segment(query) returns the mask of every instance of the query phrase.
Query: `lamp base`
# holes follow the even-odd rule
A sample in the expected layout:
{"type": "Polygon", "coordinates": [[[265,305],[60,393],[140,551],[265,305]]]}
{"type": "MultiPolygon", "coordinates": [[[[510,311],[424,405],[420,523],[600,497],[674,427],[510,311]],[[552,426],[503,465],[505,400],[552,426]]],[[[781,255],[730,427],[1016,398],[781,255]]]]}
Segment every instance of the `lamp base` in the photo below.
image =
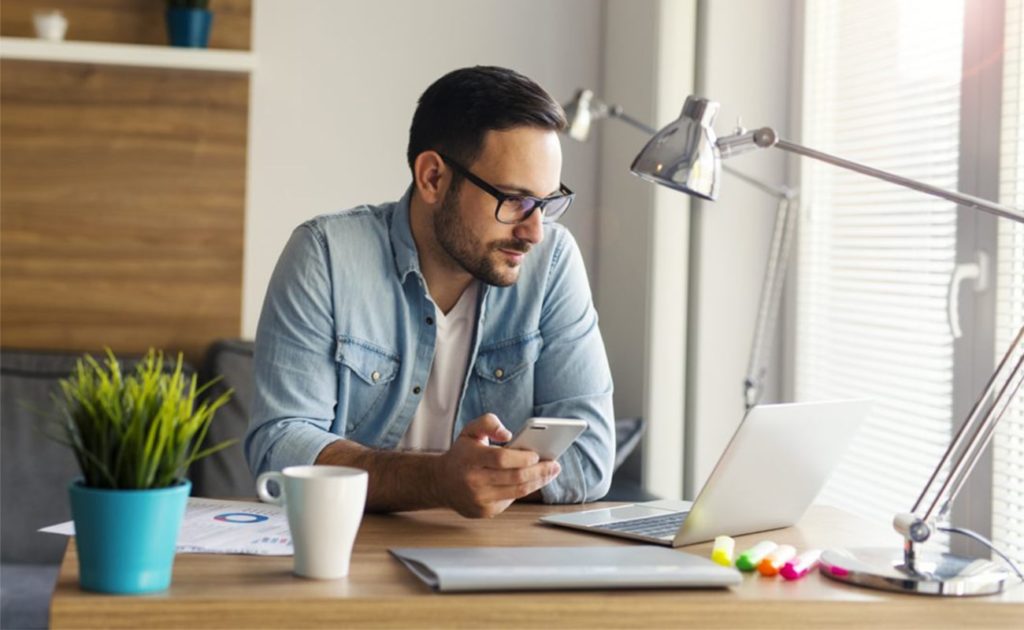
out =
{"type": "Polygon", "coordinates": [[[999,565],[984,559],[970,559],[946,553],[940,553],[917,550],[914,568],[908,568],[905,563],[903,550],[892,548],[861,548],[846,550],[826,550],[821,557],[821,572],[830,579],[870,588],[916,594],[946,596],[975,596],[997,594],[1002,591],[1010,574],[999,565]]]}

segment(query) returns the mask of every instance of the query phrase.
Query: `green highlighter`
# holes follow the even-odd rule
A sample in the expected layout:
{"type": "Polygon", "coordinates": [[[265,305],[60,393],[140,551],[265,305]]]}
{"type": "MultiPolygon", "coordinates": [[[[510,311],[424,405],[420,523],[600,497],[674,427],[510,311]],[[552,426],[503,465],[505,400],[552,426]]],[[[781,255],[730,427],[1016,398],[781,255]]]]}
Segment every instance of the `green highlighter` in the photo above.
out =
{"type": "Polygon", "coordinates": [[[754,571],[765,557],[777,548],[777,544],[771,541],[761,541],[754,546],[740,554],[736,561],[736,567],[742,571],[749,572],[754,571]]]}

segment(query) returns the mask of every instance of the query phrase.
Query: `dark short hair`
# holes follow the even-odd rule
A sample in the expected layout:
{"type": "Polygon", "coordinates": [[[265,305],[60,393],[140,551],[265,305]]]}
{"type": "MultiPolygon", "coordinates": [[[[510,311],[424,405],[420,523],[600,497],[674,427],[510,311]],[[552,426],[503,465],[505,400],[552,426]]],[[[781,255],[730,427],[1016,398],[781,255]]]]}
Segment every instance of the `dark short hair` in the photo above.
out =
{"type": "Polygon", "coordinates": [[[524,126],[559,131],[565,130],[566,120],[562,107],[542,88],[532,80],[513,70],[491,66],[477,66],[453,71],[436,80],[420,97],[410,130],[407,158],[411,170],[419,153],[430,150],[439,151],[467,166],[475,161],[482,150],[485,134],[492,130],[504,130],[524,126]]]}

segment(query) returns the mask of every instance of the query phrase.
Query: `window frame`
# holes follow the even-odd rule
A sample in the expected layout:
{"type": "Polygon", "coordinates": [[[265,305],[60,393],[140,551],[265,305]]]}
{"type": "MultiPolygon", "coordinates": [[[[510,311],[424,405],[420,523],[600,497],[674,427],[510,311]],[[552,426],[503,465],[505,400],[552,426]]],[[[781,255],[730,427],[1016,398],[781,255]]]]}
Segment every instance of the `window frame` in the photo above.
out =
{"type": "MultiPolygon", "coordinates": [[[[1003,61],[1003,41],[1005,4],[1003,0],[967,0],[965,7],[964,59],[962,76],[959,187],[962,192],[987,199],[998,200],[1000,193],[999,168],[1001,124],[1003,61]]],[[[963,336],[954,342],[954,386],[953,390],[954,432],[962,426],[979,395],[992,375],[998,357],[1004,350],[995,347],[996,288],[995,280],[998,246],[998,220],[1004,220],[983,212],[963,210],[958,214],[956,255],[958,265],[977,261],[979,252],[984,252],[992,263],[987,270],[988,289],[976,293],[967,283],[960,288],[959,315],[963,336]]],[[[992,535],[993,459],[991,449],[986,449],[954,503],[951,518],[954,525],[971,529],[988,538],[992,535]]],[[[988,556],[987,548],[962,536],[951,538],[951,550],[959,554],[988,556]]]]}

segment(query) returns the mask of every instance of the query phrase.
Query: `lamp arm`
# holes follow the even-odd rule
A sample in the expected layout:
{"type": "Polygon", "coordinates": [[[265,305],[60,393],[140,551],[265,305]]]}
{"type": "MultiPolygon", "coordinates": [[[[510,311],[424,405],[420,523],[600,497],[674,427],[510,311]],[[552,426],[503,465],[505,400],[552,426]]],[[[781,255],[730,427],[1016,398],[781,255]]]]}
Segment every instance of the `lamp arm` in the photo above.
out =
{"type": "Polygon", "coordinates": [[[744,381],[744,397],[746,409],[750,409],[758,403],[762,394],[763,380],[766,370],[763,359],[770,351],[772,339],[771,332],[775,330],[784,279],[791,250],[792,236],[795,231],[798,213],[792,198],[780,197],[778,201],[772,240],[767,264],[762,285],[754,337],[751,348],[746,377],[744,381]]]}
{"type": "MultiPolygon", "coordinates": [[[[884,171],[813,149],[780,138],[772,128],[762,128],[748,134],[751,140],[757,147],[764,148],[773,147],[815,159],[915,190],[952,201],[960,205],[983,211],[1020,222],[1024,222],[1024,211],[970,195],[948,190],[884,171]]],[[[728,145],[729,138],[723,138],[718,141],[719,145],[728,145]]]]}
{"type": "Polygon", "coordinates": [[[765,183],[727,165],[723,164],[722,170],[754,187],[763,191],[780,199],[795,199],[798,195],[796,190],[784,185],[774,185],[765,183]]]}
{"type": "Polygon", "coordinates": [[[986,402],[993,392],[1012,356],[1021,349],[1021,344],[1024,339],[1024,326],[1022,326],[993,373],[981,395],[933,471],[910,513],[897,514],[893,522],[895,530],[905,537],[905,554],[908,563],[913,563],[913,544],[925,542],[933,532],[932,519],[944,517],[994,434],[994,430],[1003,416],[1020,387],[1024,354],[1017,360],[992,403],[982,415],[986,402]],[[956,461],[952,463],[952,469],[934,495],[923,515],[919,515],[919,509],[944,468],[959,450],[956,461]],[[940,501],[944,501],[942,508],[937,514],[935,510],[940,501]],[[960,446],[968,435],[967,444],[961,452],[960,446]]]}
{"type": "MultiPolygon", "coordinates": [[[[936,493],[922,518],[926,522],[931,519],[939,502],[946,501],[939,515],[943,516],[958,494],[994,434],[994,428],[1002,418],[1021,385],[1019,378],[1024,364],[1024,352],[1018,359],[980,422],[971,422],[974,418],[973,409],[971,416],[961,429],[961,433],[972,424],[978,425],[968,444],[955,463],[949,475],[936,493]]],[[[1017,334],[989,381],[983,394],[976,403],[976,408],[981,407],[999,380],[1000,375],[1024,338],[1024,325],[1017,334]]],[[[944,456],[936,470],[940,470],[949,458],[944,456]]],[[[913,508],[916,513],[924,493],[913,508]]]]}
{"type": "Polygon", "coordinates": [[[657,130],[642,122],[625,113],[622,107],[618,105],[606,105],[608,116],[619,119],[635,128],[652,136],[656,134],[657,130]]]}
{"type": "MultiPolygon", "coordinates": [[[[936,517],[941,520],[948,513],[953,501],[969,478],[981,455],[985,451],[995,432],[995,428],[1008,410],[1012,401],[1024,383],[1024,379],[1017,378],[1022,372],[1021,368],[1024,363],[1024,354],[1022,354],[991,407],[977,433],[979,437],[973,444],[979,445],[965,454],[955,466],[954,472],[950,478],[956,477],[956,483],[949,492],[947,497],[936,517]]],[[[925,521],[929,518],[931,514],[925,514],[925,521]]],[[[943,493],[936,494],[936,501],[943,493]]],[[[1015,351],[1012,345],[1010,351],[1015,351]]]]}

